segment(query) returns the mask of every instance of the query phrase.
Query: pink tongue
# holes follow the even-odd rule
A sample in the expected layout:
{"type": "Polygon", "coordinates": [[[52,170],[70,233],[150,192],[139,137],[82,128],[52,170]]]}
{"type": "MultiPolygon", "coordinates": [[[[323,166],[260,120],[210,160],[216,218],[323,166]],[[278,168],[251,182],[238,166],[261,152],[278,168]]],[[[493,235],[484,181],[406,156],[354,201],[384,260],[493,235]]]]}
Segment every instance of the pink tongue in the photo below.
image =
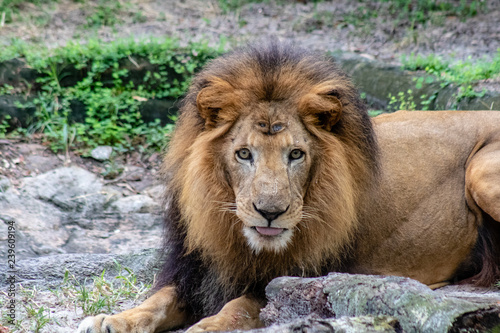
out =
{"type": "Polygon", "coordinates": [[[284,229],[280,228],[262,227],[256,227],[256,230],[261,234],[267,236],[275,236],[281,233],[283,230],[284,229]]]}

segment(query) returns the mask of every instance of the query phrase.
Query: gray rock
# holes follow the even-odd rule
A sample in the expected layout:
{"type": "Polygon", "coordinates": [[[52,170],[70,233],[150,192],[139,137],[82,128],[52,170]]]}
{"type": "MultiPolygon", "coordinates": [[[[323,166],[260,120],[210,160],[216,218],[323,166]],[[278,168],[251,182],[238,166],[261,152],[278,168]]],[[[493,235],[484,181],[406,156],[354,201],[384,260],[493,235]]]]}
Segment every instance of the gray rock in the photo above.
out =
{"type": "Polygon", "coordinates": [[[92,220],[97,226],[93,229],[82,229],[78,227],[74,227],[66,244],[62,246],[62,250],[67,253],[101,253],[124,254],[143,248],[157,248],[161,247],[163,234],[161,224],[161,217],[150,214],[132,214],[132,216],[136,215],[140,215],[140,221],[123,221],[121,217],[115,217],[115,219],[108,218],[105,220],[92,220]],[[111,227],[115,224],[115,228],[111,227]],[[145,226],[147,221],[148,226],[145,226]],[[129,223],[128,226],[125,222],[129,223]]]}
{"type": "MultiPolygon", "coordinates": [[[[5,223],[0,223],[0,238],[7,236],[7,222],[11,222],[15,225],[17,254],[25,256],[30,256],[62,253],[61,246],[65,244],[69,237],[68,231],[63,228],[63,222],[67,216],[52,204],[38,200],[32,197],[20,194],[12,187],[4,193],[0,193],[0,208],[1,220],[5,223]]],[[[0,242],[0,252],[6,253],[5,249],[7,245],[5,242],[0,242]]]]}
{"type": "Polygon", "coordinates": [[[296,319],[288,323],[272,325],[268,327],[246,331],[237,330],[231,333],[293,333],[297,332],[312,333],[357,333],[361,332],[365,333],[384,332],[401,332],[401,328],[396,318],[385,316],[371,316],[349,317],[342,317],[337,319],[331,318],[321,318],[315,315],[312,315],[305,318],[296,319]]]}
{"type": "Polygon", "coordinates": [[[10,179],[2,175],[0,175],[0,192],[5,192],[11,185],[10,179]]]}
{"type": "Polygon", "coordinates": [[[44,173],[56,168],[62,164],[60,159],[54,155],[44,156],[42,155],[33,154],[25,156],[25,161],[27,169],[34,172],[39,173],[44,173]]]}
{"type": "Polygon", "coordinates": [[[59,168],[32,178],[26,178],[20,194],[27,196],[31,196],[50,203],[62,210],[72,212],[76,211],[86,213],[101,212],[104,206],[116,198],[116,193],[106,193],[103,189],[102,181],[93,174],[84,169],[75,166],[59,168]]]}
{"type": "Polygon", "coordinates": [[[142,192],[146,195],[147,195],[155,200],[155,201],[160,202],[161,202],[162,198],[163,195],[165,190],[165,186],[163,185],[154,185],[147,188],[142,192]]]}
{"type": "Polygon", "coordinates": [[[112,147],[108,146],[99,146],[97,147],[91,151],[91,157],[99,161],[105,161],[109,160],[110,157],[113,150],[112,147]]]}
{"type": "MultiPolygon", "coordinates": [[[[67,271],[75,276],[76,280],[81,283],[90,282],[92,278],[100,275],[105,269],[105,278],[114,278],[119,272],[119,268],[117,264],[130,269],[135,273],[139,281],[147,283],[151,283],[155,274],[159,268],[159,259],[157,251],[153,249],[146,249],[124,255],[100,254],[65,254],[48,256],[24,260],[20,260],[17,265],[16,282],[26,286],[36,286],[42,289],[53,288],[57,286],[62,282],[67,271]]],[[[0,265],[0,288],[4,288],[8,283],[7,278],[10,273],[6,269],[5,265],[0,265]]]]}
{"type": "Polygon", "coordinates": [[[313,313],[322,318],[334,317],[383,316],[396,317],[404,332],[446,332],[452,330],[465,330],[484,331],[500,325],[500,303],[500,292],[496,293],[497,297],[472,297],[468,298],[463,295],[459,297],[448,296],[430,289],[426,286],[414,280],[407,278],[392,276],[383,277],[377,276],[332,273],[326,277],[314,278],[300,278],[284,277],[273,280],[266,289],[266,294],[270,303],[261,311],[261,318],[267,325],[284,323],[289,322],[297,318],[305,317],[313,313]]]}
{"type": "Polygon", "coordinates": [[[140,213],[159,213],[160,207],[158,203],[150,197],[146,195],[133,195],[127,197],[121,198],[117,200],[110,205],[110,209],[117,212],[121,214],[140,213]]]}

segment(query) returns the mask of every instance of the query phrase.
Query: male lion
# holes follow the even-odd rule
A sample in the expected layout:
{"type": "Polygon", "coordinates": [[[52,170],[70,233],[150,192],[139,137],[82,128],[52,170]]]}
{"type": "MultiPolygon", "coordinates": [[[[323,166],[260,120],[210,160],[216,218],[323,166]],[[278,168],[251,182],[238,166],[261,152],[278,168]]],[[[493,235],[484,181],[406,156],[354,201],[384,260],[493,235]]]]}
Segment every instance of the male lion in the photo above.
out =
{"type": "Polygon", "coordinates": [[[163,168],[164,179],[168,187],[165,197],[167,235],[169,254],[159,280],[157,292],[138,307],[112,316],[101,315],[84,319],[78,332],[156,332],[198,322],[189,331],[248,329],[261,326],[259,310],[265,303],[264,288],[271,279],[281,275],[318,276],[331,271],[408,276],[431,286],[463,280],[482,285],[492,284],[500,275],[500,112],[400,112],[375,118],[373,124],[351,81],[330,59],[275,42],[259,47],[251,47],[228,54],[212,62],[195,78],[182,106],[181,113],[163,168]]]}

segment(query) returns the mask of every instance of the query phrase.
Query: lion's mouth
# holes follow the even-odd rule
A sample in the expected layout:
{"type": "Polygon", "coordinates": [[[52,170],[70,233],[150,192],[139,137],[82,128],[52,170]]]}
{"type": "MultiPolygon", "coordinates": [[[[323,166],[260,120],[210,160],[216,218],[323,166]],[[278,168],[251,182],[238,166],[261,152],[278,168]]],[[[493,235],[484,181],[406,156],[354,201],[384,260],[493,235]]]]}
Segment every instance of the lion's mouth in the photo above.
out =
{"type": "Polygon", "coordinates": [[[282,233],[282,232],[287,229],[282,228],[264,227],[253,227],[258,233],[264,236],[276,236],[282,233]]]}

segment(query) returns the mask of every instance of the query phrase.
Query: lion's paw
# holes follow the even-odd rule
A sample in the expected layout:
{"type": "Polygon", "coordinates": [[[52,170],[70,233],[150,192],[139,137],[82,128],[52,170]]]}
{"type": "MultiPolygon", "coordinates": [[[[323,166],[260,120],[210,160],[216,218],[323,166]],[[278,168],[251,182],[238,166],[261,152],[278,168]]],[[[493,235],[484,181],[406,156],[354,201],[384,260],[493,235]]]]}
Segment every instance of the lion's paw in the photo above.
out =
{"type": "Polygon", "coordinates": [[[107,316],[108,315],[97,315],[99,316],[92,317],[88,317],[83,320],[78,327],[76,331],[76,333],[97,333],[106,332],[101,330],[102,324],[102,323],[107,316]]]}
{"type": "MultiPolygon", "coordinates": [[[[102,314],[94,317],[87,317],[82,321],[77,329],[76,333],[136,333],[136,330],[132,329],[132,325],[124,318],[119,316],[110,316],[102,314]]],[[[149,333],[149,331],[145,330],[141,330],[140,333],[149,333]]]]}
{"type": "Polygon", "coordinates": [[[203,319],[194,325],[189,328],[185,333],[196,333],[216,331],[225,331],[233,329],[227,324],[225,320],[221,320],[220,316],[213,316],[209,317],[203,319]]]}

